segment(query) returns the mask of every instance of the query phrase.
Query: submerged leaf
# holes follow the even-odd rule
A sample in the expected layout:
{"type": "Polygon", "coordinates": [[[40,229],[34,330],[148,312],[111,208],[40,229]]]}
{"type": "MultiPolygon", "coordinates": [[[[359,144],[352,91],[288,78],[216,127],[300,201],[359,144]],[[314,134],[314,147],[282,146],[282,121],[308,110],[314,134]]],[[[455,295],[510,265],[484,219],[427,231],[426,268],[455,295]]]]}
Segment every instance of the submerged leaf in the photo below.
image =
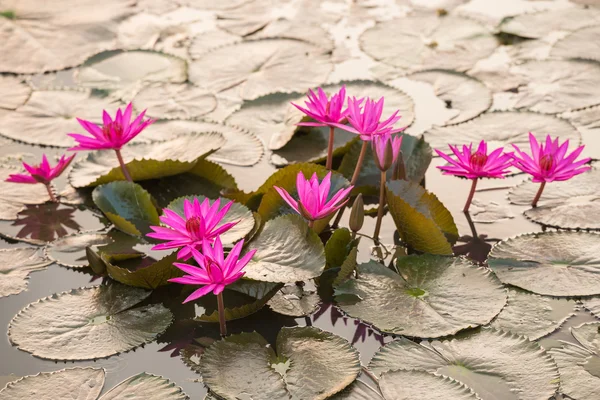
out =
{"type": "Polygon", "coordinates": [[[410,370],[398,370],[382,373],[379,383],[382,393],[385,399],[394,400],[414,400],[418,399],[437,400],[477,400],[481,399],[470,388],[451,378],[433,374],[424,371],[410,370]]]}
{"type": "Polygon", "coordinates": [[[10,322],[8,333],[10,341],[20,349],[41,358],[56,360],[88,360],[107,357],[118,353],[127,351],[153,340],[171,325],[173,316],[169,310],[160,304],[147,305],[139,307],[133,307],[149,296],[150,292],[117,284],[107,286],[99,286],[76,289],[47,297],[30,304],[22,310],[10,322]]]}
{"type": "Polygon", "coordinates": [[[502,241],[494,246],[489,256],[488,261],[489,266],[503,283],[513,285],[538,294],[554,296],[586,296],[600,294],[600,235],[591,233],[563,231],[559,232],[533,233],[519,236],[502,241]]]}
{"type": "Polygon", "coordinates": [[[183,272],[173,265],[177,260],[177,254],[174,252],[158,260],[149,256],[143,257],[129,257],[123,260],[119,260],[112,257],[110,253],[102,253],[101,258],[105,264],[108,275],[115,280],[126,285],[148,289],[154,289],[161,286],[169,284],[169,279],[182,276],[183,272]]]}
{"type": "Polygon", "coordinates": [[[506,291],[491,273],[482,268],[477,267],[465,259],[427,255],[399,257],[396,261],[397,273],[374,261],[359,265],[357,271],[358,277],[347,281],[336,289],[336,300],[342,310],[350,315],[373,325],[384,332],[409,336],[431,338],[455,334],[460,330],[488,323],[500,312],[506,303],[506,291]]]}
{"type": "Polygon", "coordinates": [[[26,289],[27,285],[27,281],[29,273],[45,269],[51,262],[43,258],[39,253],[37,248],[14,248],[10,249],[4,249],[0,250],[0,276],[3,276],[0,280],[0,298],[6,296],[17,294],[26,289]]]}

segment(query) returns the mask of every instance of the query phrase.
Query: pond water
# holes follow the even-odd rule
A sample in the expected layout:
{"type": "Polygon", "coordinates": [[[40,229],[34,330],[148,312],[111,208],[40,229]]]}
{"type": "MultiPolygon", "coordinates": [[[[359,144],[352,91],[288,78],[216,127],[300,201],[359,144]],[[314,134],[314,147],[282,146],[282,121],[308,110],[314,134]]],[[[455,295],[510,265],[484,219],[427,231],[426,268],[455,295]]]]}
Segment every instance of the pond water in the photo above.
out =
{"type": "MultiPolygon", "coordinates": [[[[410,125],[406,132],[442,149],[441,143],[462,143],[486,138],[491,146],[517,142],[523,148],[523,136],[530,130],[548,132],[586,145],[582,156],[600,159],[600,92],[600,65],[595,62],[578,71],[589,49],[585,41],[600,15],[597,2],[541,1],[511,1],[502,6],[471,0],[353,2],[349,1],[224,1],[221,6],[200,0],[178,2],[165,0],[141,1],[134,6],[111,0],[124,8],[86,23],[110,22],[117,32],[115,49],[132,50],[124,53],[102,52],[103,44],[82,47],[83,60],[63,53],[56,64],[34,60],[26,67],[0,61],[0,79],[17,77],[33,93],[7,107],[0,100],[0,168],[20,169],[20,160],[36,163],[43,153],[52,158],[64,153],[67,146],[58,143],[61,126],[61,110],[76,111],[63,104],[53,109],[51,97],[77,90],[85,97],[55,101],[103,103],[110,112],[132,100],[137,111],[149,107],[148,114],[159,119],[160,131],[138,137],[132,146],[154,146],[152,139],[172,141],[181,133],[216,131],[225,138],[220,146],[201,152],[235,178],[239,191],[254,192],[279,168],[295,160],[324,163],[325,134],[318,130],[296,131],[287,103],[301,99],[306,88],[345,82],[360,95],[386,96],[410,125]],[[418,45],[393,25],[425,26],[418,45]],[[250,72],[237,70],[231,58],[238,53],[245,58],[240,63],[257,64],[250,72]],[[562,41],[577,33],[581,49],[568,52],[562,41]],[[561,62],[572,71],[535,66],[533,59],[541,63],[561,62]],[[220,60],[235,78],[208,66],[220,60]],[[294,66],[282,72],[269,64],[286,63],[286,56],[294,66]],[[247,55],[262,52],[277,60],[254,58],[247,55]],[[307,64],[297,58],[305,52],[316,62],[307,64]],[[524,23],[535,27],[528,37],[521,28],[524,23]],[[322,15],[314,17],[305,7],[317,7],[322,15]],[[581,25],[566,21],[578,14],[581,25]],[[44,118],[26,109],[36,106],[44,118]],[[475,32],[469,39],[460,27],[475,32]],[[22,134],[11,125],[22,123],[22,134]],[[498,123],[484,121],[502,115],[498,123]],[[532,126],[515,126],[521,119],[532,126]],[[303,67],[308,78],[298,79],[303,67]]],[[[208,392],[199,373],[200,356],[219,336],[217,323],[194,321],[194,317],[205,317],[217,308],[214,299],[180,306],[189,290],[167,284],[136,301],[150,308],[163,304],[173,315],[173,323],[156,338],[130,351],[86,361],[58,361],[37,357],[12,344],[8,334],[0,342],[0,387],[23,376],[75,367],[102,367],[107,371],[103,394],[127,378],[142,372],[162,376],[179,386],[191,399],[203,399],[208,392]]],[[[515,173],[504,179],[481,179],[469,216],[461,212],[472,181],[443,175],[437,167],[446,163],[434,156],[421,182],[452,214],[459,236],[453,251],[483,265],[493,245],[519,235],[560,231],[533,221],[553,217],[531,215],[531,207],[508,197],[528,177],[515,173]]],[[[228,334],[258,332],[280,355],[273,367],[293,371],[282,353],[281,328],[311,326],[344,338],[358,351],[363,370],[358,379],[376,388],[380,373],[398,368],[377,369],[390,360],[380,358],[382,346],[399,340],[402,327],[389,325],[380,331],[369,317],[351,318],[355,298],[343,311],[327,288],[325,276],[304,281],[303,289],[321,294],[319,307],[305,316],[293,317],[277,313],[267,305],[245,317],[228,322],[228,334]]],[[[88,188],[76,190],[69,184],[79,179],[96,179],[106,174],[97,172],[102,162],[77,165],[54,181],[57,192],[65,194],[63,204],[45,203],[0,194],[4,206],[14,201],[24,208],[13,217],[0,220],[0,249],[32,247],[48,250],[55,240],[79,232],[105,232],[112,228],[112,220],[95,207],[88,188]]],[[[491,327],[544,325],[558,320],[534,341],[547,350],[563,348],[565,341],[586,348],[589,380],[581,384],[599,387],[600,334],[570,329],[599,321],[581,302],[595,302],[600,290],[562,295],[547,292],[541,300],[518,298],[531,293],[498,282],[497,290],[512,289],[507,301],[528,303],[523,316],[501,312],[491,327]]],[[[432,352],[427,371],[452,377],[475,391],[483,399],[542,399],[545,395],[526,391],[530,381],[507,383],[511,365],[492,347],[492,361],[468,352],[477,350],[478,324],[464,322],[449,335],[409,335],[413,339],[434,337],[440,340],[458,338],[456,348],[446,342],[426,344],[424,352],[432,352]],[[462,352],[456,349],[471,340],[475,343],[462,352]],[[438,356],[447,363],[430,361],[438,356]]],[[[0,298],[0,326],[6,330],[21,310],[43,298],[78,288],[110,284],[112,279],[89,268],[84,248],[62,255],[62,261],[77,266],[71,269],[52,262],[29,275],[26,291],[0,298]]],[[[380,259],[386,265],[407,255],[390,212],[384,216],[378,247],[370,237],[376,226],[375,213],[365,218],[357,259],[358,264],[380,259]]],[[[125,248],[119,266],[127,270],[144,269],[169,254],[150,250],[151,245],[117,236],[125,248]]],[[[181,190],[174,177],[143,184],[163,207],[181,190]],[[171,192],[156,196],[156,192],[168,187],[171,192]]],[[[575,185],[564,189],[574,207],[593,207],[600,193],[575,185]]],[[[440,299],[440,305],[453,302],[433,287],[427,291],[416,287],[404,289],[409,296],[440,299]]],[[[479,288],[458,284],[453,291],[491,290],[480,308],[499,309],[493,290],[483,283],[479,288]]],[[[352,142],[338,138],[335,166],[342,171],[346,157],[350,158],[352,142]]],[[[107,310],[79,323],[100,329],[115,318],[107,310]]],[[[23,0],[23,11],[17,7],[15,20],[0,1],[0,20],[20,21],[34,1],[23,0]]],[[[253,303],[252,293],[242,291],[226,300],[227,307],[253,303]]],[[[552,269],[561,262],[552,256],[579,252],[579,246],[548,249],[552,269]]],[[[102,108],[82,105],[78,115],[98,121],[102,108]]],[[[214,185],[205,184],[208,175],[193,180],[207,197],[216,197],[214,185]]],[[[575,212],[565,218],[593,230],[600,229],[575,212]]],[[[177,148],[179,162],[200,156],[191,148],[177,148]]],[[[592,275],[598,259],[581,254],[584,259],[565,263],[588,263],[592,275]]],[[[560,192],[548,185],[548,199],[567,202],[560,192]]],[[[400,310],[394,301],[380,300],[381,309],[400,310]]],[[[366,176],[364,186],[378,187],[378,178],[366,176]]],[[[53,24],[67,30],[50,11],[44,11],[53,24]]],[[[327,227],[319,236],[325,244],[333,232],[327,227]]],[[[471,265],[461,274],[479,280],[471,265]]],[[[207,136],[193,142],[198,148],[212,139],[207,136]]],[[[227,179],[211,171],[225,190],[227,179]]],[[[338,225],[348,227],[348,209],[338,225]]],[[[578,398],[567,380],[566,393],[578,398]]],[[[6,94],[16,99],[20,91],[13,89],[6,94]]],[[[60,359],[81,359],[62,352],[60,359]]],[[[400,276],[411,281],[409,267],[400,276]]],[[[510,351],[528,353],[515,344],[510,351]]],[[[290,345],[299,355],[304,349],[290,345]]],[[[83,10],[92,14],[86,0],[83,10]]]]}

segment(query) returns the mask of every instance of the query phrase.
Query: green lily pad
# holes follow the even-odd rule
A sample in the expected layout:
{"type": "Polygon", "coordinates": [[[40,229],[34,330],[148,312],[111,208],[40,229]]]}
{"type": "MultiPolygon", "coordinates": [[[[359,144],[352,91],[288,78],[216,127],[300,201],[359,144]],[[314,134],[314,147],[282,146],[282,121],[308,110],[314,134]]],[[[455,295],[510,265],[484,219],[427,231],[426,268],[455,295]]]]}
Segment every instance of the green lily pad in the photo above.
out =
{"type": "Polygon", "coordinates": [[[143,372],[127,379],[116,386],[104,394],[99,400],[121,400],[125,399],[132,400],[185,400],[189,398],[182,389],[164,377],[158,376],[143,372]]]}
{"type": "Polygon", "coordinates": [[[138,346],[152,341],[170,326],[173,317],[170,311],[160,304],[156,304],[134,307],[149,296],[151,292],[118,284],[107,286],[98,286],[76,289],[47,297],[30,304],[18,313],[9,324],[8,333],[10,341],[21,350],[41,358],[55,360],[89,360],[107,357],[122,352],[128,351],[138,346]]]}
{"type": "Polygon", "coordinates": [[[531,340],[537,340],[557,330],[571,317],[575,314],[576,303],[571,300],[546,297],[514,289],[510,289],[508,293],[508,302],[506,306],[490,325],[491,327],[510,332],[527,337],[531,340]]]}
{"type": "Polygon", "coordinates": [[[600,319],[600,298],[592,298],[594,299],[590,299],[584,300],[582,302],[584,307],[588,310],[595,316],[600,319]]]}
{"type": "Polygon", "coordinates": [[[300,286],[293,284],[285,286],[278,291],[268,303],[269,307],[274,311],[280,314],[296,317],[299,317],[309,315],[316,311],[321,300],[318,294],[312,291],[306,291],[300,286]]]}
{"type": "Polygon", "coordinates": [[[383,399],[376,389],[373,388],[363,382],[359,380],[354,381],[354,382],[341,392],[331,397],[331,400],[383,400],[383,399]]]}
{"type": "Polygon", "coordinates": [[[60,265],[72,268],[83,268],[88,266],[86,254],[86,248],[90,246],[107,244],[113,241],[106,233],[94,232],[83,232],[65,236],[54,241],[45,247],[44,252],[46,257],[60,265]]]}
{"type": "Polygon", "coordinates": [[[203,354],[200,367],[204,382],[214,393],[225,398],[237,398],[248,396],[255,400],[267,400],[295,398],[301,399],[325,399],[343,389],[354,381],[360,370],[359,354],[345,339],[313,327],[283,327],[277,338],[277,353],[270,347],[265,339],[257,333],[245,333],[229,336],[211,345],[203,354]],[[240,375],[246,378],[239,379],[240,375]]]}
{"type": "Polygon", "coordinates": [[[41,256],[37,248],[14,248],[10,249],[4,249],[0,250],[0,276],[3,276],[0,280],[0,298],[5,296],[14,295],[19,293],[26,289],[29,273],[45,269],[51,262],[41,256]]]}
{"type": "MultiPolygon", "coordinates": [[[[253,229],[256,223],[252,213],[247,207],[236,202],[232,205],[219,226],[228,223],[239,221],[238,223],[227,231],[220,235],[221,240],[224,245],[232,245],[241,239],[246,238],[253,229]]],[[[199,195],[197,196],[191,196],[181,197],[174,200],[166,207],[183,217],[184,215],[184,200],[187,199],[192,202],[197,198],[201,204],[207,197],[199,195]]],[[[220,197],[220,208],[230,201],[220,197]]],[[[211,205],[215,200],[211,199],[211,205]]]]}
{"type": "Polygon", "coordinates": [[[561,387],[560,392],[576,400],[592,399],[600,392],[600,358],[599,354],[600,348],[600,335],[599,330],[600,326],[600,322],[594,322],[581,325],[570,329],[575,340],[579,345],[567,342],[563,342],[563,347],[559,348],[553,348],[549,352],[555,360],[558,366],[560,377],[561,387]]]}
{"type": "MultiPolygon", "coordinates": [[[[179,136],[172,140],[161,142],[130,144],[122,149],[122,155],[126,166],[131,176],[134,181],[160,178],[179,174],[191,170],[198,161],[221,147],[224,142],[223,136],[215,132],[200,132],[179,136]]],[[[72,185],[77,188],[100,185],[108,182],[125,180],[124,176],[115,153],[111,151],[102,150],[89,153],[85,159],[75,162],[69,175],[69,180],[72,185]]]]}
{"type": "Polygon", "coordinates": [[[290,283],[308,280],[320,276],[324,269],[326,264],[324,247],[318,235],[312,230],[300,215],[283,215],[267,222],[262,231],[249,243],[248,248],[258,250],[245,269],[247,278],[261,281],[290,283]]]}
{"type": "Polygon", "coordinates": [[[450,340],[416,343],[404,338],[385,345],[375,354],[368,368],[377,376],[400,368],[427,372],[439,375],[448,376],[472,389],[483,400],[537,400],[550,398],[558,388],[558,371],[554,361],[540,345],[520,336],[487,328],[475,333],[450,340]]]}
{"type": "Polygon", "coordinates": [[[451,214],[437,198],[434,194],[430,193],[414,182],[399,180],[386,183],[387,205],[402,240],[416,250],[433,254],[452,255],[452,245],[458,237],[458,231],[451,214]]]}
{"type": "Polygon", "coordinates": [[[359,265],[357,270],[358,277],[347,281],[335,289],[336,301],[342,310],[350,315],[373,325],[383,332],[408,336],[430,338],[452,335],[463,329],[487,324],[500,312],[506,303],[506,292],[503,287],[488,270],[475,266],[467,259],[428,255],[399,257],[396,261],[397,273],[374,261],[359,265]]]}
{"type": "Polygon", "coordinates": [[[11,220],[16,219],[19,213],[25,209],[27,204],[41,204],[49,200],[49,196],[46,189],[43,185],[31,185],[19,184],[6,181],[10,174],[22,173],[23,172],[19,169],[4,166],[0,166],[0,219],[7,220],[11,220]]]}
{"type": "Polygon", "coordinates": [[[111,255],[106,253],[102,253],[101,258],[105,264],[108,275],[114,280],[126,285],[148,289],[154,289],[161,286],[169,284],[168,279],[182,276],[183,272],[173,265],[177,260],[177,253],[175,252],[157,260],[151,256],[133,257],[122,260],[115,259],[111,255]]]}
{"type": "Polygon", "coordinates": [[[451,378],[433,374],[424,371],[408,370],[398,370],[382,373],[379,383],[382,393],[385,399],[396,400],[412,400],[416,399],[439,400],[478,400],[480,399],[470,388],[451,378]]]}
{"type": "Polygon", "coordinates": [[[348,228],[339,228],[334,231],[325,245],[325,249],[327,269],[332,268],[340,267],[346,258],[351,247],[352,238],[351,233],[348,228]]]}
{"type": "Polygon", "coordinates": [[[489,266],[503,283],[512,285],[541,295],[560,296],[587,296],[600,294],[600,262],[597,257],[600,252],[600,235],[591,233],[562,231],[558,232],[534,233],[519,236],[502,241],[493,247],[488,259],[489,266]]]}
{"type": "Polygon", "coordinates": [[[93,191],[93,198],[94,202],[110,220],[114,223],[116,227],[127,233],[138,236],[150,232],[149,226],[153,225],[156,226],[160,224],[157,211],[152,201],[150,194],[137,184],[132,182],[124,181],[118,181],[99,186],[93,191]]]}
{"type": "MultiPolygon", "coordinates": [[[[600,210],[600,184],[598,180],[600,176],[600,170],[593,169],[566,181],[552,182],[546,185],[537,207],[528,209],[523,213],[526,217],[537,223],[553,227],[558,227],[566,229],[587,229],[600,230],[600,224],[596,218],[590,218],[591,215],[596,215],[600,210]]],[[[521,205],[530,205],[541,184],[527,180],[511,189],[508,196],[511,203],[521,205]]]]}

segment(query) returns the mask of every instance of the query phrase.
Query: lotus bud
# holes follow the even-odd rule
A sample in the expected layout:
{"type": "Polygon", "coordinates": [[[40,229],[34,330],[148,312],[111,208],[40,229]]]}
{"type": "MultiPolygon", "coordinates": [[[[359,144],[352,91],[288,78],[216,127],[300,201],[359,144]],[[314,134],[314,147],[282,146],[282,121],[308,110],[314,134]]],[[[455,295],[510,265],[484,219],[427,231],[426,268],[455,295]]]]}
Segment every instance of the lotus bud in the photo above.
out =
{"type": "Polygon", "coordinates": [[[349,226],[352,231],[356,233],[362,228],[364,221],[364,204],[362,194],[359,194],[356,198],[352,206],[349,222],[349,226]]]}

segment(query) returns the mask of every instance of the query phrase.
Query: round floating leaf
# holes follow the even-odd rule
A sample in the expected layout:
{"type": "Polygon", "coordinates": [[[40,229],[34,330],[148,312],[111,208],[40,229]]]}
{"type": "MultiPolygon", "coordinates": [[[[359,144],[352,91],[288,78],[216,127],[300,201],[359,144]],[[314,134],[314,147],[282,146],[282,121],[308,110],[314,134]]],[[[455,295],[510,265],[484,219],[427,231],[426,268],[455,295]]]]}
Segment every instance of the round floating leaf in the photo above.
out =
{"type": "Polygon", "coordinates": [[[494,328],[515,333],[519,335],[528,337],[531,340],[537,340],[559,329],[561,325],[575,313],[575,302],[571,300],[546,297],[513,289],[509,290],[508,302],[506,306],[490,325],[494,328]]]}
{"type": "Polygon", "coordinates": [[[428,192],[416,183],[402,180],[398,180],[387,183],[387,204],[401,238],[405,242],[416,250],[432,254],[451,255],[452,251],[451,243],[455,242],[458,237],[458,232],[452,216],[434,194],[428,192]]]}
{"type": "Polygon", "coordinates": [[[316,311],[320,302],[320,298],[317,293],[310,291],[305,291],[302,286],[294,285],[286,285],[274,295],[268,303],[269,307],[274,311],[280,314],[296,317],[299,317],[309,315],[316,311]]]}
{"type": "Polygon", "coordinates": [[[0,280],[0,298],[6,296],[17,294],[26,289],[27,285],[27,281],[29,273],[45,269],[51,262],[46,260],[40,256],[37,248],[13,248],[9,249],[4,249],[0,250],[0,275],[3,277],[0,280]]]}
{"type": "Polygon", "coordinates": [[[113,241],[106,233],[92,232],[83,232],[65,236],[54,241],[45,248],[45,253],[46,257],[60,265],[73,268],[82,268],[89,266],[86,255],[86,248],[90,246],[107,244],[113,241]]]}
{"type": "Polygon", "coordinates": [[[503,220],[512,219],[514,216],[509,207],[492,201],[485,201],[474,199],[471,204],[470,212],[472,219],[472,221],[480,223],[492,223],[503,220]]]}
{"type": "Polygon", "coordinates": [[[594,315],[598,318],[600,318],[600,298],[592,298],[594,299],[583,300],[582,302],[584,307],[588,310],[594,315]]]}
{"type": "Polygon", "coordinates": [[[373,325],[384,332],[409,336],[430,338],[452,335],[463,329],[487,324],[500,312],[506,303],[506,292],[502,286],[489,271],[475,266],[467,259],[427,255],[399,257],[396,261],[397,273],[376,262],[372,261],[358,266],[358,278],[349,280],[336,288],[336,300],[342,310],[350,315],[373,325]]]}
{"type": "Polygon", "coordinates": [[[189,398],[182,389],[163,377],[142,372],[129,378],[122,382],[104,394],[99,400],[120,400],[124,399],[133,400],[185,400],[189,398]]]}
{"type": "Polygon", "coordinates": [[[319,84],[325,80],[332,69],[328,51],[309,44],[298,41],[281,39],[271,40],[249,41],[235,44],[217,49],[205,54],[202,58],[191,63],[189,68],[190,82],[214,92],[219,92],[233,88],[238,96],[245,100],[251,100],[270,93],[278,91],[288,92],[295,91],[302,91],[319,84]],[[213,68],[216,64],[220,68],[213,68]]]}
{"type": "MultiPolygon", "coordinates": [[[[224,245],[231,245],[248,235],[253,229],[255,225],[255,221],[252,212],[244,205],[234,202],[233,204],[218,226],[229,223],[238,221],[236,225],[231,228],[227,231],[220,235],[221,240],[224,245]]],[[[186,199],[192,202],[197,198],[201,204],[207,198],[199,194],[198,196],[191,196],[181,197],[174,200],[166,207],[183,217],[185,215],[184,210],[184,202],[186,199]]],[[[230,201],[223,198],[219,198],[221,208],[230,201]]],[[[212,205],[215,201],[210,199],[212,205]]]]}
{"type": "Polygon", "coordinates": [[[215,109],[217,104],[215,96],[209,92],[187,83],[181,84],[162,83],[145,87],[137,93],[133,101],[135,108],[139,110],[148,109],[148,115],[154,118],[185,119],[197,118],[209,113],[215,109]]]}
{"type": "Polygon", "coordinates": [[[418,399],[437,400],[478,400],[480,399],[471,389],[451,378],[432,374],[424,371],[404,370],[398,370],[387,372],[382,374],[379,383],[382,393],[385,399],[396,400],[414,400],[418,399]]]}
{"type": "Polygon", "coordinates": [[[99,186],[93,191],[93,198],[94,202],[103,213],[120,229],[127,233],[134,235],[140,235],[145,234],[151,231],[149,226],[154,225],[156,226],[160,224],[157,211],[152,201],[150,194],[137,184],[133,182],[123,181],[118,181],[99,186]]]}
{"type": "Polygon", "coordinates": [[[308,280],[320,276],[326,265],[324,247],[318,235],[312,230],[300,215],[283,215],[267,222],[262,230],[248,245],[248,249],[257,249],[256,253],[245,269],[247,278],[263,281],[289,283],[308,280]]]}
{"type": "Polygon", "coordinates": [[[130,51],[115,50],[97,54],[86,61],[77,72],[76,81],[80,86],[103,89],[121,89],[144,82],[160,82],[181,83],[187,80],[187,64],[185,60],[169,55],[157,52],[140,50],[130,51]]]}
{"type": "Polygon", "coordinates": [[[97,2],[90,0],[78,1],[75,8],[72,2],[65,1],[40,4],[35,0],[6,1],[0,7],[0,53],[12,55],[0,60],[0,71],[16,73],[37,73],[63,69],[79,65],[88,57],[114,45],[117,27],[121,20],[134,11],[135,1],[110,0],[103,4],[102,9],[98,9],[97,2]]]}
{"type": "Polygon", "coordinates": [[[404,338],[387,344],[376,353],[369,366],[370,370],[378,376],[388,371],[399,369],[412,369],[447,376],[460,382],[470,388],[483,400],[538,400],[550,398],[558,388],[558,373],[555,362],[538,344],[520,336],[491,329],[482,329],[478,332],[456,339],[418,344],[404,338]]]}
{"type": "Polygon", "coordinates": [[[426,139],[433,148],[446,149],[449,142],[454,145],[477,143],[482,140],[486,140],[490,149],[514,144],[523,149],[529,149],[529,132],[533,133],[539,141],[543,139],[549,134],[553,137],[560,137],[561,141],[567,139],[576,144],[581,143],[581,135],[572,124],[565,120],[553,116],[529,112],[497,112],[487,113],[473,120],[462,124],[444,127],[435,127],[424,133],[426,139]],[[508,127],[506,121],[512,121],[508,127]]]}
{"type": "Polygon", "coordinates": [[[111,113],[118,108],[119,104],[110,99],[97,96],[88,91],[62,90],[53,90],[49,91],[34,91],[25,104],[19,107],[14,111],[8,112],[0,117],[0,134],[15,140],[27,143],[47,146],[70,147],[75,145],[76,141],[65,133],[78,133],[85,132],[75,118],[79,118],[101,124],[102,110],[104,109],[111,113]]]}
{"type": "Polygon", "coordinates": [[[0,92],[4,94],[0,100],[0,109],[6,109],[13,110],[25,103],[30,96],[32,91],[30,87],[24,82],[22,78],[6,75],[0,75],[0,92]]]}
{"type": "Polygon", "coordinates": [[[600,294],[600,261],[597,257],[600,253],[600,235],[591,233],[562,231],[558,232],[534,233],[511,238],[500,242],[493,247],[488,259],[488,264],[502,282],[542,295],[559,296],[586,296],[600,294]]]}
{"type": "Polygon", "coordinates": [[[408,75],[409,79],[421,81],[431,84],[436,95],[446,102],[447,107],[457,111],[457,115],[447,121],[444,125],[449,125],[461,123],[472,119],[488,110],[492,104],[492,91],[480,81],[465,74],[450,70],[427,70],[408,75]]]}
{"type": "Polygon", "coordinates": [[[351,247],[352,237],[350,231],[346,228],[339,228],[334,231],[326,243],[325,249],[327,268],[336,268],[341,266],[346,258],[351,247]]]}
{"type": "MultiPolygon", "coordinates": [[[[600,170],[594,169],[586,173],[576,176],[569,180],[549,183],[545,188],[537,207],[529,209],[524,212],[526,217],[540,224],[568,229],[589,229],[600,230],[600,224],[597,219],[589,217],[600,213],[600,191],[600,170]]],[[[541,184],[528,180],[514,187],[509,193],[509,199],[513,204],[524,205],[530,205],[541,184]]]]}
{"type": "Polygon", "coordinates": [[[9,383],[4,389],[0,390],[0,399],[5,400],[20,400],[30,398],[49,400],[80,399],[87,399],[92,400],[97,399],[101,392],[105,381],[105,370],[101,368],[87,368],[78,368],[64,369],[52,372],[43,372],[36,375],[26,376],[16,381],[9,383]]]}
{"type": "MultiPolygon", "coordinates": [[[[126,166],[131,176],[134,181],[152,179],[175,175],[188,171],[194,167],[197,161],[218,149],[224,144],[224,139],[221,134],[214,132],[200,132],[179,136],[175,139],[162,142],[130,144],[122,149],[122,155],[126,166]]],[[[109,182],[126,180],[115,153],[111,151],[96,151],[88,154],[85,159],[75,162],[69,176],[70,184],[77,188],[100,185],[109,182]]]]}
{"type": "Polygon", "coordinates": [[[248,166],[256,164],[262,156],[263,152],[263,146],[259,139],[252,133],[248,131],[228,125],[211,122],[180,120],[163,120],[155,123],[148,127],[140,137],[147,138],[154,140],[172,140],[181,135],[193,132],[215,132],[220,134],[224,137],[224,142],[220,148],[215,152],[208,156],[208,160],[235,165],[248,166]]]}
{"type": "Polygon", "coordinates": [[[551,55],[556,57],[563,58],[591,59],[593,60],[600,61],[600,26],[596,25],[583,28],[572,33],[556,42],[551,51],[551,55]]]}
{"type": "Polygon", "coordinates": [[[30,304],[22,310],[11,321],[8,332],[11,342],[22,350],[41,358],[56,360],[86,360],[107,357],[122,352],[128,351],[140,345],[150,342],[167,329],[173,318],[171,312],[160,304],[149,305],[132,308],[149,296],[150,292],[117,284],[107,286],[99,286],[76,289],[44,298],[30,304]]]}
{"type": "Polygon", "coordinates": [[[454,16],[439,16],[428,14],[424,14],[404,18],[400,24],[397,20],[392,20],[378,24],[364,32],[359,39],[362,49],[368,54],[377,60],[407,70],[420,70],[426,68],[438,68],[453,69],[464,71],[472,67],[477,61],[490,55],[498,45],[497,39],[483,26],[472,20],[454,16]]]}
{"type": "Polygon", "coordinates": [[[263,337],[256,333],[245,333],[229,336],[211,345],[203,354],[200,367],[204,382],[216,394],[225,398],[240,398],[246,395],[256,400],[297,398],[308,399],[325,399],[343,389],[354,381],[360,370],[358,352],[344,339],[313,327],[283,327],[277,338],[277,355],[263,337]],[[239,379],[240,375],[246,378],[239,379]]]}
{"type": "Polygon", "coordinates": [[[600,352],[600,322],[591,322],[582,324],[576,327],[571,327],[571,332],[573,336],[582,346],[591,351],[599,355],[600,352]]]}
{"type": "Polygon", "coordinates": [[[526,38],[536,39],[542,38],[556,31],[566,32],[572,32],[587,26],[597,26],[600,22],[600,10],[594,9],[587,9],[579,7],[570,7],[536,13],[531,13],[515,16],[504,21],[499,27],[502,32],[526,38]]]}
{"type": "Polygon", "coordinates": [[[353,383],[341,392],[330,398],[333,400],[384,400],[378,392],[378,391],[372,388],[368,385],[359,380],[355,380],[353,383]]]}

